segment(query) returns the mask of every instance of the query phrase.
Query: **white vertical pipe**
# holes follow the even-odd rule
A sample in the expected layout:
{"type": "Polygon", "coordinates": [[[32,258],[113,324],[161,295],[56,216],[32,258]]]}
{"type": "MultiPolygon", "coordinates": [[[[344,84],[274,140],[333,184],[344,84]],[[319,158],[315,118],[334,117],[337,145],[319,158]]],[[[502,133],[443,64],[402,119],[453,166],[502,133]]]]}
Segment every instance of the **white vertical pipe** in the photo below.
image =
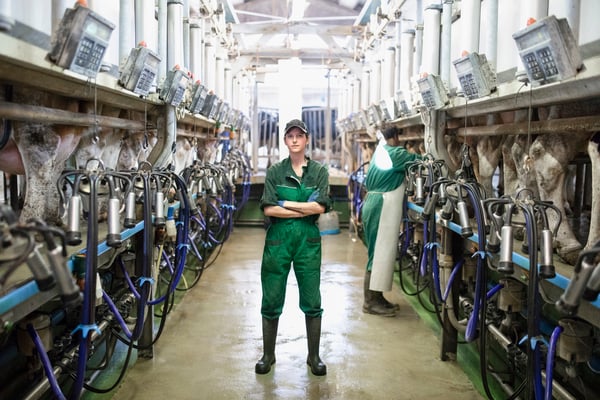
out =
{"type": "Polygon", "coordinates": [[[254,83],[251,74],[245,74],[242,78],[242,85],[240,86],[241,94],[240,99],[241,103],[240,105],[240,109],[243,110],[246,115],[251,115],[252,108],[251,110],[253,95],[253,91],[252,93],[254,83]]]}
{"type": "Polygon", "coordinates": [[[416,23],[415,28],[414,49],[414,53],[411,54],[414,56],[413,64],[416,70],[421,71],[423,48],[423,28],[424,30],[423,23],[424,25],[423,16],[423,5],[422,0],[416,0],[416,23]]]}
{"type": "Polygon", "coordinates": [[[224,98],[225,94],[225,89],[224,66],[225,68],[224,50],[221,46],[216,50],[215,71],[215,92],[220,98],[224,98]]]}
{"type": "Polygon", "coordinates": [[[231,107],[234,109],[241,109],[240,104],[240,87],[241,81],[240,83],[239,75],[237,75],[232,78],[232,84],[231,103],[231,107]]]}
{"type": "Polygon", "coordinates": [[[246,113],[248,111],[244,108],[245,100],[244,94],[245,86],[245,78],[241,72],[238,72],[234,79],[233,91],[232,98],[233,96],[232,103],[235,108],[246,113]]]}
{"type": "Polygon", "coordinates": [[[363,68],[362,77],[360,84],[360,90],[361,96],[359,109],[364,109],[368,108],[370,96],[369,92],[370,88],[370,72],[367,68],[363,68]]]}
{"type": "Polygon", "coordinates": [[[381,98],[381,60],[377,60],[372,63],[372,68],[370,76],[370,83],[369,90],[370,88],[369,104],[378,103],[381,98]]]}
{"type": "Polygon", "coordinates": [[[487,60],[494,71],[496,71],[497,62],[498,54],[497,56],[498,38],[498,0],[486,0],[484,4],[486,8],[486,29],[484,30],[485,34],[485,52],[487,60]]]}
{"type": "Polygon", "coordinates": [[[414,71],[414,66],[413,62],[414,58],[415,32],[414,30],[407,30],[402,33],[401,42],[400,89],[403,93],[406,99],[408,104],[410,104],[411,81],[414,71]]]}
{"type": "Polygon", "coordinates": [[[555,9],[555,14],[560,18],[565,17],[567,20],[575,38],[576,42],[579,43],[580,18],[581,6],[581,0],[562,0],[564,1],[559,1],[557,5],[552,7],[555,9]]]}
{"type": "Polygon", "coordinates": [[[345,78],[344,83],[343,89],[338,92],[338,104],[340,105],[339,109],[338,118],[339,119],[343,118],[350,114],[350,110],[351,96],[351,88],[349,82],[345,78]]]}
{"type": "Polygon", "coordinates": [[[183,28],[182,32],[183,38],[183,61],[185,66],[189,69],[190,63],[190,12],[189,0],[183,0],[183,13],[182,20],[183,28]]]}
{"type": "Polygon", "coordinates": [[[205,48],[206,44],[206,23],[204,18],[199,21],[200,26],[201,38],[201,45],[199,50],[200,62],[199,72],[200,74],[200,79],[203,80],[205,79],[205,70],[204,66],[206,63],[206,52],[205,48]]]}
{"type": "Polygon", "coordinates": [[[479,52],[480,19],[481,7],[481,0],[462,0],[461,9],[461,19],[463,19],[462,26],[461,44],[463,47],[459,51],[479,52]]]}
{"type": "Polygon", "coordinates": [[[548,16],[548,12],[549,0],[530,0],[525,2],[526,20],[522,21],[523,25],[526,23],[529,18],[534,18],[535,20],[539,20],[547,16],[548,16]]]}
{"type": "Polygon", "coordinates": [[[424,16],[423,45],[423,57],[420,72],[439,74],[440,46],[441,18],[439,5],[434,5],[432,4],[425,9],[424,16]]]}
{"type": "Polygon", "coordinates": [[[357,82],[354,76],[349,75],[347,78],[349,86],[349,97],[348,102],[347,115],[355,111],[358,107],[359,98],[358,93],[358,89],[356,88],[357,82]]]}
{"type": "Polygon", "coordinates": [[[579,44],[580,19],[581,11],[581,0],[569,0],[567,3],[568,10],[565,14],[567,19],[575,38],[576,43],[579,44]]]}
{"type": "Polygon", "coordinates": [[[166,73],[172,66],[168,65],[169,62],[167,52],[168,43],[167,24],[167,18],[168,14],[167,9],[167,0],[158,0],[158,45],[157,49],[162,61],[161,61],[158,72],[157,81],[160,84],[162,80],[166,77],[166,73]]]}
{"type": "Polygon", "coordinates": [[[210,90],[214,90],[216,85],[215,68],[215,49],[212,43],[211,37],[205,37],[205,45],[204,68],[203,67],[204,74],[204,78],[205,86],[210,90]]]}
{"type": "Polygon", "coordinates": [[[325,117],[325,153],[326,155],[325,160],[326,166],[330,166],[330,156],[332,152],[332,142],[331,138],[332,134],[331,129],[332,122],[331,109],[331,69],[329,69],[327,73],[327,101],[325,117]]]}
{"type": "Polygon", "coordinates": [[[223,87],[223,95],[225,100],[232,104],[233,92],[233,88],[232,73],[231,66],[229,62],[224,62],[223,76],[224,80],[223,87]]]}
{"type": "Polygon", "coordinates": [[[251,101],[251,108],[252,124],[251,135],[252,153],[251,151],[253,171],[256,174],[258,171],[258,150],[259,146],[260,134],[259,128],[258,113],[258,82],[255,78],[252,83],[253,83],[253,87],[251,101]]]}
{"type": "Polygon", "coordinates": [[[453,0],[444,0],[443,4],[442,15],[441,40],[440,70],[440,77],[446,84],[449,89],[451,76],[450,74],[451,66],[451,55],[452,9],[453,0]]]}
{"type": "Polygon", "coordinates": [[[135,25],[130,22],[135,20],[135,4],[129,0],[120,0],[119,28],[119,65],[124,64],[132,48],[136,46],[135,37],[135,25]]]}
{"type": "Polygon", "coordinates": [[[395,81],[394,77],[395,67],[395,55],[394,40],[388,38],[387,42],[387,46],[384,53],[384,58],[382,64],[382,76],[381,95],[380,99],[388,99],[394,96],[395,89],[394,91],[395,81]]]}
{"type": "Polygon", "coordinates": [[[401,79],[401,42],[402,34],[401,36],[402,30],[401,31],[402,24],[400,19],[395,22],[395,38],[394,42],[395,48],[395,58],[394,81],[394,85],[393,92],[394,96],[400,89],[401,79]]]}
{"type": "Polygon", "coordinates": [[[352,84],[353,95],[352,98],[351,112],[355,112],[361,109],[361,81],[358,77],[354,77],[352,84]]]}
{"type": "Polygon", "coordinates": [[[167,68],[170,69],[177,65],[184,66],[183,47],[183,0],[168,0],[167,5],[167,38],[168,42],[167,51],[167,68]]]}
{"type": "Polygon", "coordinates": [[[202,38],[201,27],[196,20],[190,24],[190,61],[189,68],[193,75],[195,80],[201,80],[201,69],[202,38]]]}
{"type": "Polygon", "coordinates": [[[251,115],[252,96],[253,82],[251,78],[251,74],[244,73],[240,80],[240,99],[239,108],[247,115],[251,115]]]}
{"type": "MultiPolygon", "coordinates": [[[[64,15],[65,10],[73,5],[73,2],[68,0],[52,0],[51,34],[54,34],[62,19],[64,15]]],[[[10,5],[10,0],[1,0],[0,4],[5,3],[9,3],[10,5]]],[[[0,15],[2,12],[0,10],[0,15]]]]}
{"type": "MultiPolygon", "coordinates": [[[[155,16],[155,10],[154,6],[148,8],[148,4],[146,0],[135,0],[135,44],[138,44],[142,41],[146,42],[148,49],[158,52],[159,45],[158,44],[158,23],[155,16]]],[[[166,59],[162,57],[162,63],[166,63],[166,59]]]]}

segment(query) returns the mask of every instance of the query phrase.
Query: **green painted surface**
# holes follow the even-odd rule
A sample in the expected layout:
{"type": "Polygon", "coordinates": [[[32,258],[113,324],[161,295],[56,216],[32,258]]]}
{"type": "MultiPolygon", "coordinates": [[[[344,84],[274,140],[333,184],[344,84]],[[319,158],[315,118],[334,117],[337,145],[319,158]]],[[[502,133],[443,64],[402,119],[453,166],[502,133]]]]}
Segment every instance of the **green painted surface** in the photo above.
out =
{"type": "MultiPolygon", "coordinates": [[[[481,374],[479,366],[480,360],[477,342],[465,343],[464,337],[460,333],[458,339],[459,343],[456,356],[456,361],[465,372],[474,385],[483,397],[487,397],[484,390],[481,374]]],[[[434,310],[434,307],[429,300],[429,290],[425,290],[419,297],[405,295],[406,299],[424,322],[428,326],[432,329],[441,341],[441,326],[435,314],[426,309],[434,310]]],[[[496,399],[506,398],[507,394],[504,391],[492,376],[488,376],[488,385],[493,396],[496,399]]],[[[403,272],[403,285],[410,293],[414,293],[416,289],[409,272],[403,272]]],[[[395,280],[399,285],[399,275],[395,275],[395,280]]],[[[453,361],[444,361],[448,363],[453,361]]]]}
{"type": "MultiPolygon", "coordinates": [[[[262,192],[263,184],[251,184],[250,198],[244,207],[238,211],[238,216],[236,219],[236,224],[241,225],[262,225],[264,220],[263,214],[259,207],[259,203],[262,192]]],[[[333,209],[338,212],[340,226],[344,227],[348,226],[350,217],[349,202],[346,192],[346,186],[332,185],[331,188],[331,195],[333,202],[333,209]]]]}

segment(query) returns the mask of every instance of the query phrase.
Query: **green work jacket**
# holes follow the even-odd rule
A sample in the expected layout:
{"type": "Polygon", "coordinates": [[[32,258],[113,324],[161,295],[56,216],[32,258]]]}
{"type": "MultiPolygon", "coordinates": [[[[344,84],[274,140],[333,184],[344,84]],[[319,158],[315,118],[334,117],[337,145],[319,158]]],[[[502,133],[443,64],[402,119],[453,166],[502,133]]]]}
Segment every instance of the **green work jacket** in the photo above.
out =
{"type": "MultiPolygon", "coordinates": [[[[319,195],[315,201],[325,206],[326,212],[330,210],[331,206],[331,201],[329,195],[329,191],[328,172],[326,167],[315,161],[308,159],[307,165],[303,167],[303,173],[302,177],[298,177],[294,171],[291,164],[290,158],[288,157],[270,167],[267,172],[264,190],[260,203],[261,210],[270,205],[276,206],[280,200],[289,201],[305,202],[315,190],[319,190],[319,195]]],[[[272,217],[271,222],[275,223],[286,219],[272,217]]],[[[318,214],[305,217],[315,221],[318,219],[318,214]]]]}

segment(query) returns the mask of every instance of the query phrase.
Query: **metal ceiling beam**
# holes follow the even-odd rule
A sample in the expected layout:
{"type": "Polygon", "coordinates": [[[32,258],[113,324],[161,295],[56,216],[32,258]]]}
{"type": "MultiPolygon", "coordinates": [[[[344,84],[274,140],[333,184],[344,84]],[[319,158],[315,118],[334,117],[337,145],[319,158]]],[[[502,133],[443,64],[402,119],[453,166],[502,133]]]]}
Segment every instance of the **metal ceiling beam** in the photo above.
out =
{"type": "Polygon", "coordinates": [[[246,49],[240,50],[239,55],[244,56],[258,58],[273,58],[277,59],[295,57],[303,59],[348,59],[353,57],[353,54],[346,51],[332,51],[328,49],[309,49],[305,48],[299,49],[295,49],[280,47],[264,47],[266,48],[250,49],[246,49]]]}
{"type": "Polygon", "coordinates": [[[311,34],[335,36],[344,36],[361,35],[364,29],[362,26],[344,25],[311,25],[300,22],[278,23],[268,23],[244,24],[236,24],[231,27],[233,34],[267,34],[271,33],[296,34],[311,34]]]}

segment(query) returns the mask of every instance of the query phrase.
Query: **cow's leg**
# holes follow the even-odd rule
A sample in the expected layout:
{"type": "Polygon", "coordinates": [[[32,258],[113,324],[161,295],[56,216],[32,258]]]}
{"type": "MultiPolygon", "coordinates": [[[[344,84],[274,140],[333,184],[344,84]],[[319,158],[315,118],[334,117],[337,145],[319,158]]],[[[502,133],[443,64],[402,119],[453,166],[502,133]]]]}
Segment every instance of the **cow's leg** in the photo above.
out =
{"type": "Polygon", "coordinates": [[[515,136],[508,136],[501,146],[503,165],[503,172],[502,176],[503,180],[502,184],[503,190],[503,194],[508,195],[514,195],[514,194],[518,188],[518,179],[517,175],[516,166],[512,156],[512,147],[515,140],[515,136]]]}
{"type": "Polygon", "coordinates": [[[588,144],[587,150],[591,161],[592,175],[592,196],[589,232],[586,247],[586,249],[593,247],[600,239],[600,133],[596,133],[591,139],[588,144]]]}
{"type": "MultiPolygon", "coordinates": [[[[566,219],[566,214],[564,208],[564,197],[566,168],[569,162],[577,153],[587,139],[587,134],[570,135],[566,136],[561,134],[546,134],[537,138],[531,146],[530,153],[533,160],[541,200],[550,201],[561,211],[562,222],[558,228],[556,240],[557,253],[566,263],[574,264],[582,247],[566,219]]],[[[552,212],[548,212],[549,223],[554,227],[558,221],[558,217],[552,212]]]]}
{"type": "Polygon", "coordinates": [[[70,153],[69,149],[74,149],[77,144],[78,137],[74,134],[74,129],[63,127],[54,128],[41,124],[24,123],[16,126],[16,139],[22,155],[25,167],[26,183],[25,201],[19,218],[23,223],[31,218],[41,218],[54,225],[62,225],[60,213],[59,198],[56,183],[64,168],[64,164],[70,153]]]}
{"type": "MultiPolygon", "coordinates": [[[[14,129],[14,138],[21,154],[25,169],[26,183],[25,201],[19,218],[23,222],[35,217],[44,219],[50,224],[61,225],[59,198],[56,183],[65,166],[65,162],[77,146],[82,128],[62,125],[51,126],[41,123],[15,122],[14,129]]],[[[70,100],[27,89],[22,89],[15,94],[15,102],[25,104],[37,105],[75,112],[79,111],[79,102],[70,100]]]]}
{"type": "Polygon", "coordinates": [[[504,138],[500,137],[481,137],[477,144],[479,179],[485,190],[488,197],[495,197],[496,191],[493,185],[493,176],[500,162],[502,154],[502,142],[504,138]]]}

